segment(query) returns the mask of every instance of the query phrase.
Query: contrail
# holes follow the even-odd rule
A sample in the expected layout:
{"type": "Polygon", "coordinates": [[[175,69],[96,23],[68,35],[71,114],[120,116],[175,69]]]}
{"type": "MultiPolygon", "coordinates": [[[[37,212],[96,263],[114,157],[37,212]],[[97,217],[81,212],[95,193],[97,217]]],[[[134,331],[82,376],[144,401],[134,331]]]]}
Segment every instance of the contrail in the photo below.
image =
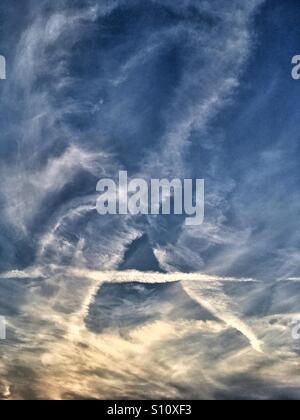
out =
{"type": "Polygon", "coordinates": [[[221,281],[236,282],[255,282],[255,279],[241,279],[213,276],[200,273],[186,273],[178,272],[170,273],[148,272],[143,272],[134,270],[122,271],[93,271],[82,269],[69,269],[68,274],[78,277],[82,277],[103,282],[121,283],[128,282],[136,282],[153,284],[158,283],[166,283],[190,281],[195,282],[217,282],[221,281]]]}
{"type": "MultiPolygon", "coordinates": [[[[253,349],[258,352],[262,352],[262,344],[250,327],[233,312],[230,302],[219,288],[220,283],[225,282],[256,282],[256,280],[244,278],[240,279],[229,277],[223,277],[208,275],[201,273],[187,273],[177,272],[171,273],[145,272],[133,270],[123,271],[97,271],[75,268],[60,268],[65,274],[79,279],[83,278],[91,280],[91,283],[82,302],[77,312],[73,315],[71,324],[84,327],[84,319],[98,291],[103,283],[134,283],[155,284],[181,282],[186,293],[195,301],[223,322],[238,331],[247,338],[253,349]],[[201,287],[197,287],[197,283],[209,283],[214,289],[214,296],[217,297],[217,301],[208,299],[201,292],[201,287]]],[[[36,269],[23,272],[14,271],[1,275],[0,278],[10,278],[14,277],[19,279],[37,277],[43,277],[43,269],[36,269]]],[[[55,267],[55,271],[59,269],[59,267],[55,267]]]]}
{"type": "Polygon", "coordinates": [[[232,305],[225,294],[217,287],[214,287],[214,292],[212,300],[208,298],[201,293],[201,289],[195,284],[187,283],[183,282],[183,287],[186,292],[191,298],[202,306],[210,312],[214,316],[222,321],[229,326],[235,329],[247,338],[252,348],[259,353],[263,353],[262,346],[263,343],[261,342],[252,330],[238,315],[234,313],[232,309],[232,305]]]}
{"type": "Polygon", "coordinates": [[[96,294],[102,283],[107,282],[111,283],[134,282],[146,283],[147,284],[181,282],[186,293],[195,301],[211,313],[230,327],[234,328],[247,338],[252,348],[256,351],[262,353],[262,342],[256,336],[252,329],[231,310],[230,305],[223,293],[215,286],[218,299],[217,303],[201,296],[201,288],[197,287],[197,283],[208,282],[216,286],[220,282],[256,282],[252,279],[247,279],[225,278],[197,273],[182,273],[178,272],[172,273],[166,273],[131,271],[110,271],[106,272],[90,271],[78,269],[70,269],[68,273],[74,276],[88,278],[97,282],[90,288],[90,292],[84,301],[84,304],[81,309],[79,318],[82,318],[83,313],[86,313],[96,294]]]}

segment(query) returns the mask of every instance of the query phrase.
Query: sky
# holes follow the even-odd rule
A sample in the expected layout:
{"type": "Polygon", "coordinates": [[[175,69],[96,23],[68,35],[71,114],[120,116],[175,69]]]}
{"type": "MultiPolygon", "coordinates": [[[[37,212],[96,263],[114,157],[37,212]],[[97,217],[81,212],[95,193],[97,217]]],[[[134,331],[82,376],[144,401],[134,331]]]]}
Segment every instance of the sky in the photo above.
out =
{"type": "Polygon", "coordinates": [[[0,52],[7,60],[7,79],[0,82],[0,315],[7,318],[7,340],[0,342],[0,397],[10,399],[47,398],[62,399],[87,398],[185,398],[232,399],[299,398],[299,342],[292,340],[290,322],[300,311],[298,299],[300,273],[299,188],[300,82],[291,79],[292,57],[300,53],[300,4],[294,0],[125,0],[2,0],[0,7],[0,52]],[[200,226],[186,226],[182,216],[100,216],[96,211],[96,185],[100,178],[116,178],[120,170],[126,170],[132,178],[205,178],[205,222],[200,226]]]}

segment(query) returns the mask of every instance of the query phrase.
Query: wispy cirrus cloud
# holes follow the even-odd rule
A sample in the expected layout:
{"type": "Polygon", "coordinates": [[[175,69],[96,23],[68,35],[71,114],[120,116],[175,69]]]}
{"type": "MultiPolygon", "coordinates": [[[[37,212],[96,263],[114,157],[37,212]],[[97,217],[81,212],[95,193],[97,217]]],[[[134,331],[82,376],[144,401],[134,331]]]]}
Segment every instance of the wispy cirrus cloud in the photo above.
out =
{"type": "MultiPolygon", "coordinates": [[[[264,1],[174,1],[43,1],[27,2],[14,34],[9,56],[10,76],[1,89],[3,101],[1,151],[0,262],[2,295],[15,298],[0,303],[7,314],[11,344],[7,358],[0,363],[1,379],[0,391],[4,398],[46,397],[51,398],[101,397],[106,398],[193,398],[273,397],[279,395],[297,396],[297,351],[290,342],[287,313],[299,313],[295,297],[298,287],[286,290],[264,280],[296,276],[298,260],[294,213],[297,209],[298,195],[293,186],[295,143],[288,153],[285,149],[286,136],[261,126],[257,108],[269,126],[277,109],[266,110],[278,92],[278,81],[268,81],[266,93],[260,86],[253,65],[254,48],[259,47],[256,17],[264,1]],[[127,169],[132,176],[153,177],[197,177],[207,179],[206,223],[198,229],[185,228],[180,218],[100,218],[95,211],[95,185],[100,177],[114,176],[121,169],[127,169]],[[126,251],[146,232],[162,273],[119,270],[126,259],[126,251]],[[103,293],[108,300],[113,319],[108,317],[101,335],[93,330],[93,306],[103,308],[103,293]],[[283,198],[288,186],[290,201],[286,207],[283,198]],[[240,281],[245,277],[261,278],[260,282],[240,281]],[[165,285],[165,295],[155,294],[153,282],[159,291],[165,285]],[[26,369],[26,385],[17,372],[26,369]],[[287,166],[293,176],[283,177],[287,166]],[[117,321],[121,316],[126,322],[120,326],[117,321]]],[[[288,118],[289,137],[295,139],[296,114],[288,118]]],[[[0,10],[14,22],[4,5],[0,10]]]]}

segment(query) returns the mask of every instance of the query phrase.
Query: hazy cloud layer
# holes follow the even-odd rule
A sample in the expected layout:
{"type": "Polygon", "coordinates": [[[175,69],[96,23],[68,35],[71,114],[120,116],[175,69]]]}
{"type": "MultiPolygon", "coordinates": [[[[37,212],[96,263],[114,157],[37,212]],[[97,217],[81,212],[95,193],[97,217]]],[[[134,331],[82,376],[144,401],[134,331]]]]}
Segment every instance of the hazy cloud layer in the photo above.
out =
{"type": "Polygon", "coordinates": [[[281,1],[159,0],[71,0],[13,0],[0,5],[0,52],[7,58],[8,78],[1,84],[0,197],[0,313],[8,319],[8,340],[0,344],[0,393],[3,398],[139,398],[299,398],[298,343],[292,342],[290,324],[292,317],[300,313],[297,297],[299,282],[283,282],[278,280],[299,277],[298,182],[299,128],[298,86],[291,80],[289,64],[299,45],[296,23],[300,16],[294,1],[281,1]],[[102,177],[115,177],[124,168],[131,176],[204,178],[206,182],[206,217],[203,226],[188,228],[181,217],[100,217],[96,211],[96,183],[102,177]]]}

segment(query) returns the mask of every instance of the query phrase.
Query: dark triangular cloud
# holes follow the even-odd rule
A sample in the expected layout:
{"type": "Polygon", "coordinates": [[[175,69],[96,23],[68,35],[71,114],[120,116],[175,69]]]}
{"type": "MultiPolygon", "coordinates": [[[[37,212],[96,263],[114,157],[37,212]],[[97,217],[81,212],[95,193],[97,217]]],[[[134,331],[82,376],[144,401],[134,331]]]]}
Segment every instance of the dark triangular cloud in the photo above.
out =
{"type": "Polygon", "coordinates": [[[123,271],[124,270],[131,270],[159,272],[163,273],[165,271],[162,270],[150,244],[149,239],[147,235],[143,235],[142,237],[134,241],[127,250],[125,254],[123,262],[120,264],[119,269],[123,271]]]}

